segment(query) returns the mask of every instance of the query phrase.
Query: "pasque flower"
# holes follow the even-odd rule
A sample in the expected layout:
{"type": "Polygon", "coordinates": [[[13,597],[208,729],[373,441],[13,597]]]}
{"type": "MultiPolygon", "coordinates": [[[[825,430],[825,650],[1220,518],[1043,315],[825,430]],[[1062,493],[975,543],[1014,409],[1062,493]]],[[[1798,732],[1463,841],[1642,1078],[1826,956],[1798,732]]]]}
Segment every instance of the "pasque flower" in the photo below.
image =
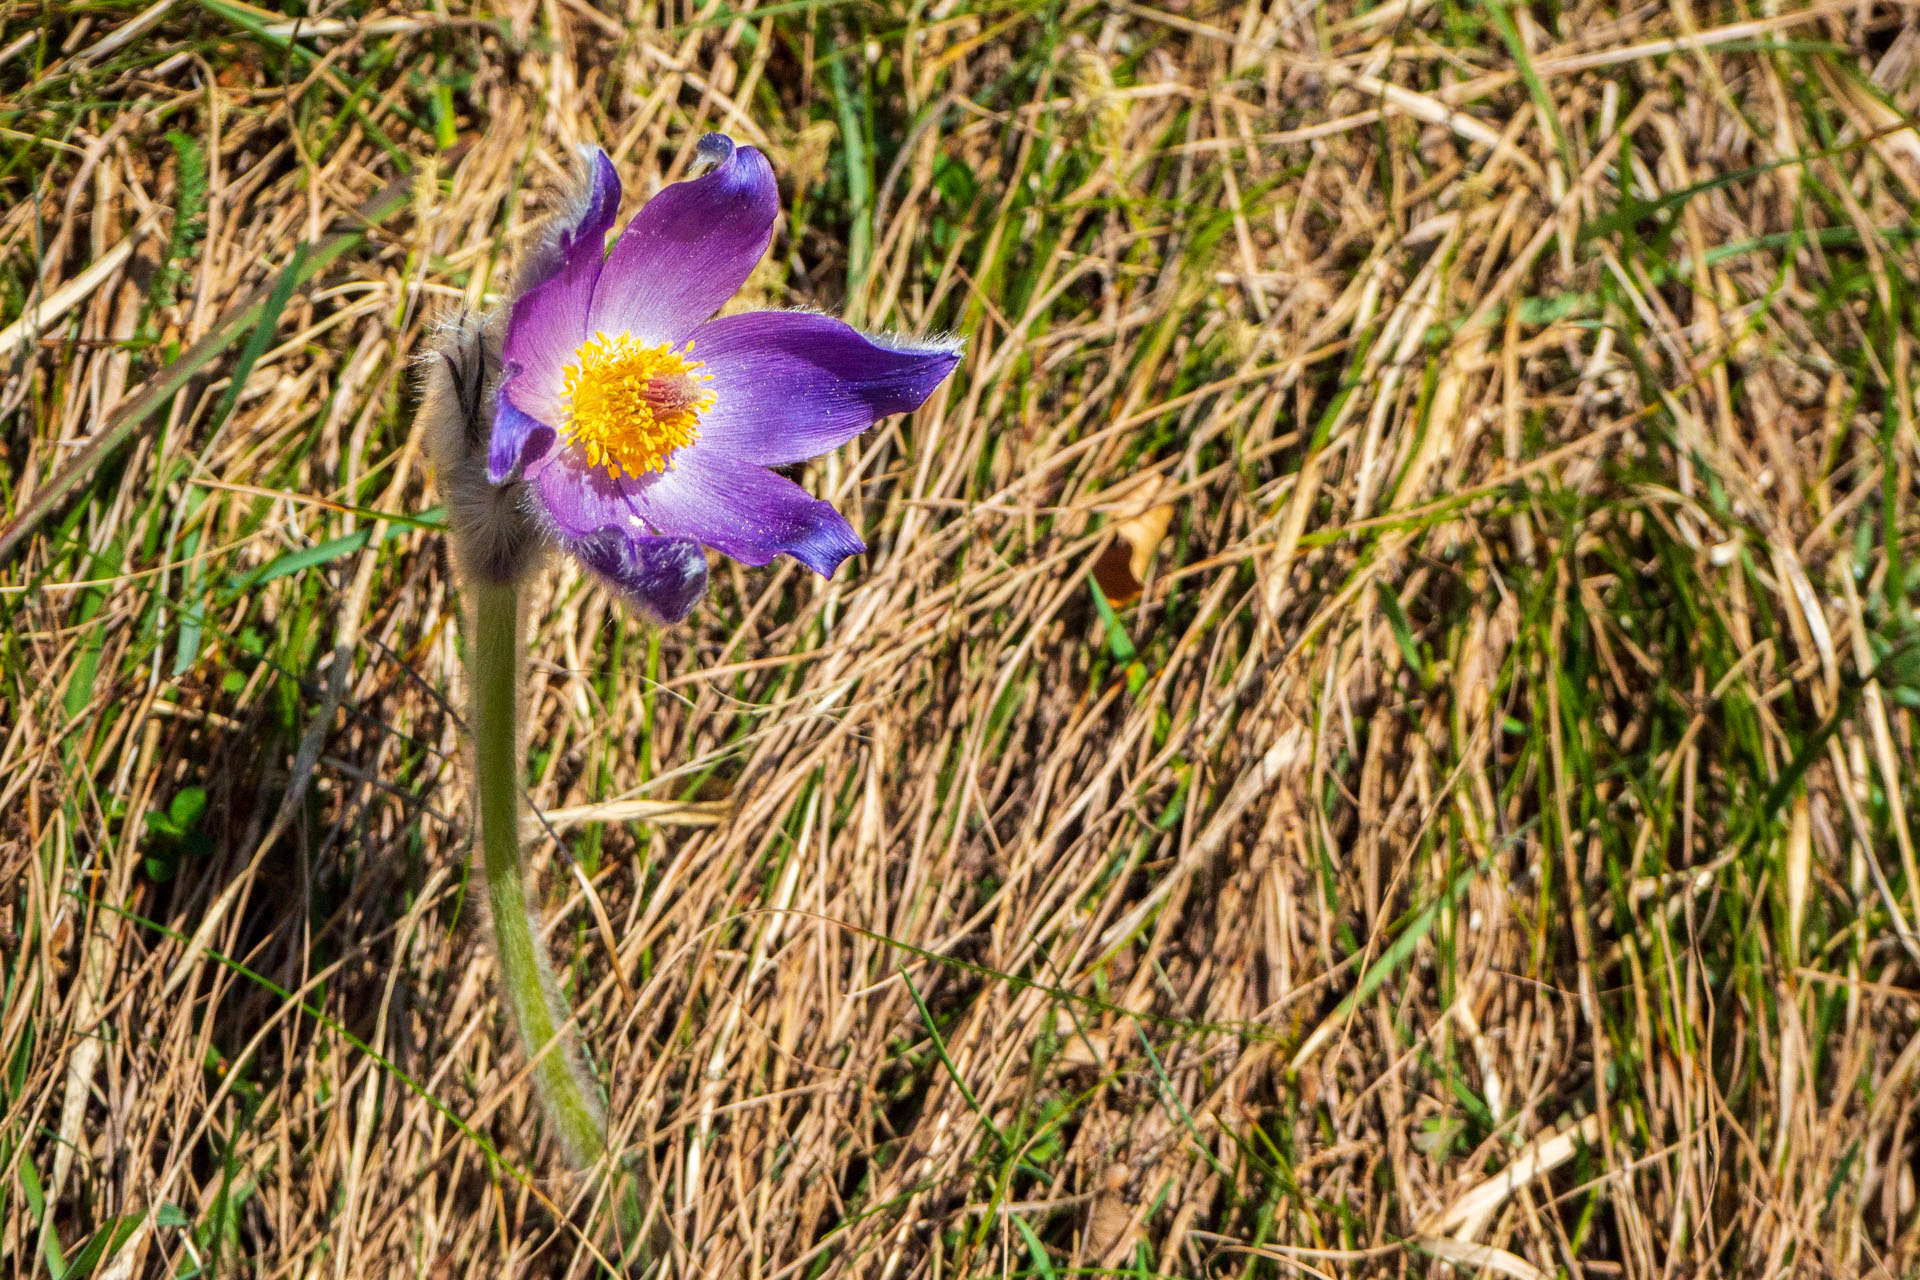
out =
{"type": "Polygon", "coordinates": [[[585,195],[551,232],[508,316],[486,465],[492,484],[525,480],[532,511],[549,535],[659,621],[683,618],[706,589],[706,546],[754,566],[786,553],[825,576],[865,545],[841,514],[771,468],[803,461],[833,449],[885,416],[917,409],[958,362],[958,343],[905,341],[863,334],[839,320],[809,311],[758,311],[715,317],[768,249],[779,204],[774,174],[761,152],[710,132],[698,148],[711,171],[665,188],[637,213],[608,255],[603,247],[620,199],[621,185],[608,155],[596,150],[585,195]]]}
{"type": "MultiPolygon", "coordinates": [[[[523,260],[503,329],[498,317],[466,317],[446,324],[423,376],[421,405],[466,608],[475,805],[497,964],[540,1098],[570,1159],[584,1167],[610,1156],[602,1097],[569,1033],[571,1017],[542,945],[535,901],[527,888],[520,836],[528,586],[543,540],[558,542],[658,622],[684,619],[706,589],[708,547],[755,566],[787,553],[825,576],[864,545],[841,514],[772,469],[821,455],[887,415],[916,409],[955,368],[960,346],[871,337],[820,313],[765,311],[715,318],[769,247],[779,202],[771,167],[758,151],[708,133],[699,148],[711,171],[663,190],[640,210],[608,254],[605,242],[620,202],[621,186],[608,156],[596,150],[581,193],[523,260]]],[[[622,1194],[623,1218],[636,1216],[650,1199],[632,1178],[622,1194]]]]}

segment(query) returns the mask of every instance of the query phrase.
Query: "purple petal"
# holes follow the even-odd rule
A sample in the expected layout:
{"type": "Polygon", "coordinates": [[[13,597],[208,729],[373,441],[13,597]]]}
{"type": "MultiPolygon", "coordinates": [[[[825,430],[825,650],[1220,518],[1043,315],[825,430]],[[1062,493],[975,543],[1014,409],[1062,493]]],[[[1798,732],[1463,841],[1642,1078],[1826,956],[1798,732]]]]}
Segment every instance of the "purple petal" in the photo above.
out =
{"type": "Polygon", "coordinates": [[[552,242],[559,257],[558,265],[536,285],[523,291],[512,307],[503,349],[512,401],[518,408],[551,425],[560,421],[560,375],[588,334],[587,316],[605,260],[605,237],[621,197],[618,176],[604,151],[595,151],[588,187],[580,199],[577,215],[560,223],[552,242]]]}
{"type": "Polygon", "coordinates": [[[556,432],[554,428],[524,412],[513,404],[503,388],[496,398],[496,411],[489,444],[488,479],[493,484],[502,484],[547,454],[555,442],[556,432]]]}
{"type": "Polygon", "coordinates": [[[571,547],[585,565],[611,582],[636,608],[656,623],[667,624],[683,621],[707,589],[708,575],[705,552],[694,539],[636,535],[617,529],[603,529],[572,542],[571,547]]]}
{"type": "Polygon", "coordinates": [[[763,466],[793,463],[823,454],[870,427],[878,418],[916,410],[951,372],[959,360],[959,344],[912,344],[866,336],[838,319],[812,313],[767,311],[720,317],[700,327],[693,335],[695,357],[705,363],[717,401],[701,418],[702,445],[763,466]]]}
{"type": "Polygon", "coordinates": [[[701,178],[670,185],[648,202],[620,236],[593,295],[588,331],[631,333],[643,343],[679,342],[719,309],[742,285],[768,247],[778,209],[778,192],[770,163],[753,147],[738,147],[724,135],[709,132],[700,142],[701,156],[718,161],[716,169],[701,178]]]}
{"type": "Polygon", "coordinates": [[[658,533],[694,538],[748,565],[763,565],[782,552],[791,555],[828,578],[843,559],[866,550],[863,541],[830,503],[812,498],[795,483],[762,467],[714,452],[698,442],[676,456],[674,468],[635,487],[631,496],[646,520],[658,533]]]}
{"type": "Polygon", "coordinates": [[[616,168],[603,148],[593,147],[589,156],[590,173],[587,185],[575,208],[556,230],[562,251],[568,253],[583,246],[596,250],[604,257],[606,236],[614,221],[622,193],[622,186],[616,168]]]}
{"type": "Polygon", "coordinates": [[[605,151],[595,148],[590,155],[587,181],[568,212],[556,219],[543,246],[534,254],[524,274],[523,291],[512,307],[502,353],[507,371],[500,390],[489,454],[489,479],[496,484],[537,461],[552,447],[563,414],[561,374],[583,339],[586,313],[604,260],[605,237],[617,211],[621,190],[617,173],[605,151]]]}
{"type": "Polygon", "coordinates": [[[590,465],[576,446],[554,453],[531,479],[536,498],[561,539],[581,538],[602,530],[616,528],[636,535],[650,532],[634,494],[642,482],[615,477],[603,468],[590,465]]]}
{"type": "Polygon", "coordinates": [[[540,243],[528,252],[517,281],[516,293],[524,293],[553,277],[573,254],[590,250],[604,259],[606,236],[616,216],[622,190],[617,172],[603,148],[583,148],[588,165],[584,181],[577,186],[568,206],[549,222],[540,243]]]}
{"type": "Polygon", "coordinates": [[[595,255],[575,254],[566,261],[556,275],[518,299],[512,308],[502,352],[507,375],[500,392],[521,410],[550,425],[563,421],[562,374],[587,336],[586,315],[600,263],[595,255]]]}

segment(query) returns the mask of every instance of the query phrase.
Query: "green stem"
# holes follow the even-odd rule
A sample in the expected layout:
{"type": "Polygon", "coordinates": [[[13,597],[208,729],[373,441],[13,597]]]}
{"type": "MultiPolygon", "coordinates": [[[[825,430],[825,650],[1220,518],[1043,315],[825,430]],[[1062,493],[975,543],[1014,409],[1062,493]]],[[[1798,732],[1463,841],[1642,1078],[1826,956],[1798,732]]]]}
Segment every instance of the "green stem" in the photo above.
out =
{"type": "Polygon", "coordinates": [[[520,795],[521,751],[520,695],[524,623],[520,583],[473,580],[467,584],[471,632],[471,730],[475,743],[481,839],[491,918],[501,975],[541,1099],[574,1166],[586,1167],[605,1151],[605,1116],[571,1044],[559,1043],[571,1017],[542,947],[521,859],[520,795]]]}

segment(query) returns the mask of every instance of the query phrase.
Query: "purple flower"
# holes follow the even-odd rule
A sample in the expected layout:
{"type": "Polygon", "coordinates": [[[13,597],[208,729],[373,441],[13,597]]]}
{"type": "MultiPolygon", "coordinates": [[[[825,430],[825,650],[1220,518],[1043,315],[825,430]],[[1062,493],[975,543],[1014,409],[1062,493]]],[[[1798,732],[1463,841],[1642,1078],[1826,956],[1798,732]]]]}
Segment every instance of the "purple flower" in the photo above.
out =
{"type": "Polygon", "coordinates": [[[683,619],[707,588],[706,546],[754,566],[786,553],[826,576],[865,545],[840,513],[769,468],[804,461],[846,442],[884,416],[913,411],[945,380],[959,359],[958,342],[907,342],[864,335],[838,320],[815,313],[768,311],[713,317],[740,287],[769,246],[779,201],[773,171],[761,152],[711,132],[699,144],[710,173],[665,188],[637,213],[608,255],[603,249],[622,191],[609,157],[595,150],[587,191],[527,266],[532,285],[512,305],[502,349],[504,368],[488,450],[488,480],[525,479],[535,514],[555,539],[659,621],[683,619]]]}

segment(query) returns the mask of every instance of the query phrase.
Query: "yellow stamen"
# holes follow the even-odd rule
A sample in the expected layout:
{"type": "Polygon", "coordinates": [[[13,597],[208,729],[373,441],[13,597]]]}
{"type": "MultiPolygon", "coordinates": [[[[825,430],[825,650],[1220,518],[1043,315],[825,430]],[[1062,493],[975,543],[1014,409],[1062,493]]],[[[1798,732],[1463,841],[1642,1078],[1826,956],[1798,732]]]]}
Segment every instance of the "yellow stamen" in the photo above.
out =
{"type": "Polygon", "coordinates": [[[613,336],[598,332],[579,347],[574,360],[563,372],[563,396],[567,408],[566,437],[581,446],[589,463],[635,479],[670,469],[673,453],[697,439],[699,416],[713,405],[717,396],[700,384],[711,380],[711,375],[694,373],[704,362],[689,360],[692,342],[676,352],[670,342],[648,347],[624,332],[613,336]]]}

